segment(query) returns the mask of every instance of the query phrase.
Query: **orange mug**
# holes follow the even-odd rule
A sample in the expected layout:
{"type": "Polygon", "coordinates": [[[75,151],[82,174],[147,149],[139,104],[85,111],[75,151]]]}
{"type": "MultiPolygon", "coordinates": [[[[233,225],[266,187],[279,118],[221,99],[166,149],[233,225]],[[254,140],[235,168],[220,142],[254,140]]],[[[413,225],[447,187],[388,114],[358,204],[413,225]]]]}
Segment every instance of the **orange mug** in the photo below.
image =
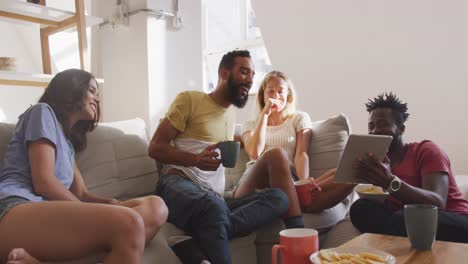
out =
{"type": "Polygon", "coordinates": [[[301,228],[296,228],[294,229],[285,229],[280,232],[280,245],[274,245],[272,249],[272,263],[275,264],[277,263],[277,256],[278,250],[281,251],[281,264],[310,264],[310,260],[309,258],[311,254],[318,251],[319,247],[318,233],[315,229],[301,228]]]}
{"type": "Polygon", "coordinates": [[[310,206],[312,203],[312,191],[314,187],[314,184],[313,184],[311,179],[303,179],[298,181],[294,182],[295,187],[299,202],[302,208],[306,208],[310,206]]]}

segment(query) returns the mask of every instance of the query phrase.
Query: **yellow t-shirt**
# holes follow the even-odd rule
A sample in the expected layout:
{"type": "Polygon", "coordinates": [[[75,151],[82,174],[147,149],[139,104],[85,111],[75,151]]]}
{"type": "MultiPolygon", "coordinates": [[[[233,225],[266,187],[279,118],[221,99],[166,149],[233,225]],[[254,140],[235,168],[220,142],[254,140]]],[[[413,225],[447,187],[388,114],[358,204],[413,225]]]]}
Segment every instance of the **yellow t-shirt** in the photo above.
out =
{"type": "Polygon", "coordinates": [[[177,95],[166,114],[166,117],[176,129],[181,132],[177,138],[189,138],[214,143],[226,140],[232,140],[234,133],[235,116],[232,107],[226,108],[219,105],[206,93],[197,91],[186,91],[177,95]]]}
{"type": "MultiPolygon", "coordinates": [[[[177,95],[165,116],[175,128],[180,132],[174,140],[174,147],[188,152],[197,154],[204,150],[207,146],[226,140],[232,140],[234,134],[235,118],[235,113],[233,107],[225,108],[217,104],[208,94],[197,91],[186,91],[177,95]]],[[[181,170],[189,178],[194,182],[209,190],[213,190],[221,196],[224,192],[224,187],[225,181],[224,172],[224,168],[221,164],[217,171],[204,171],[196,167],[186,167],[169,164],[165,166],[163,173],[165,174],[169,169],[174,168],[181,170]]]]}

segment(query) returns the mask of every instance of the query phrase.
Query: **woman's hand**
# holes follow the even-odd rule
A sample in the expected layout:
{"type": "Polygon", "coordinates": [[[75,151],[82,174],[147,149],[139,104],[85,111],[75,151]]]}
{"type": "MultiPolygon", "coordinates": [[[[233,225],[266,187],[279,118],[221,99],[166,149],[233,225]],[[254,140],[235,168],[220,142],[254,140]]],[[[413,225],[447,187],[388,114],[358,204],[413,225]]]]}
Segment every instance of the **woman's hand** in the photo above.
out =
{"type": "Polygon", "coordinates": [[[311,184],[311,190],[312,194],[321,192],[322,190],[321,188],[317,183],[314,178],[310,177],[308,178],[311,184]]]}
{"type": "Polygon", "coordinates": [[[283,102],[277,99],[267,98],[266,101],[265,106],[262,111],[262,114],[269,116],[272,113],[281,111],[284,107],[283,102]]]}

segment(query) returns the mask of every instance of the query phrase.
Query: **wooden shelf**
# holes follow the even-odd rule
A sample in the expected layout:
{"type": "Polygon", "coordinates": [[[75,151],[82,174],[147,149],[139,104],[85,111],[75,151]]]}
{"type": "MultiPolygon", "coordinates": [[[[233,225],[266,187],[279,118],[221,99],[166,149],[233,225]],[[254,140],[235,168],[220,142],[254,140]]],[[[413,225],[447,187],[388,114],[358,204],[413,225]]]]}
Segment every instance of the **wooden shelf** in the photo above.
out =
{"type": "MultiPolygon", "coordinates": [[[[75,15],[75,13],[54,8],[32,3],[13,0],[2,0],[0,3],[0,18],[11,20],[9,19],[26,21],[39,24],[44,27],[48,26],[53,27],[60,27],[65,21],[73,19],[75,15]]],[[[97,25],[103,22],[102,18],[90,16],[85,16],[86,24],[87,27],[97,25]]]]}
{"type": "MultiPolygon", "coordinates": [[[[18,72],[6,71],[0,71],[0,85],[17,86],[30,86],[34,87],[45,88],[54,76],[49,74],[35,74],[18,72]]],[[[99,84],[103,84],[105,80],[101,79],[95,79],[99,84]]]]}
{"type": "Polygon", "coordinates": [[[101,23],[103,20],[97,17],[85,16],[84,0],[74,0],[75,4],[75,13],[46,6],[46,0],[41,0],[40,4],[36,4],[15,0],[0,0],[0,18],[11,21],[23,21],[33,23],[37,23],[41,25],[40,31],[41,51],[42,55],[43,73],[51,74],[52,72],[49,42],[49,36],[54,34],[71,28],[76,27],[77,32],[80,63],[80,68],[90,72],[90,59],[87,41],[86,26],[89,26],[101,23]]]}

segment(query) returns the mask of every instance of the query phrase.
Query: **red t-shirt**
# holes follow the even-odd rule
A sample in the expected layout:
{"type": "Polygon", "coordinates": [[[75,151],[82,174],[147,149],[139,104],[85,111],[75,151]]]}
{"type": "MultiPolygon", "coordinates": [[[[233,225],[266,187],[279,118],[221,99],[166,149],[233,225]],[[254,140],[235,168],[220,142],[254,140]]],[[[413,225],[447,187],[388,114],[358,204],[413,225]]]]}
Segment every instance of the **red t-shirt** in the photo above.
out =
{"type": "MultiPolygon", "coordinates": [[[[408,148],[404,159],[401,164],[392,169],[392,173],[399,177],[403,181],[413,186],[421,188],[423,175],[426,175],[433,172],[444,172],[448,174],[449,178],[449,185],[446,206],[445,210],[457,213],[468,215],[468,202],[464,199],[457,186],[452,172],[449,158],[441,148],[431,141],[426,140],[419,143],[414,143],[408,144],[408,148]]],[[[397,210],[402,209],[403,203],[391,196],[386,201],[386,205],[393,210],[397,210]]]]}

